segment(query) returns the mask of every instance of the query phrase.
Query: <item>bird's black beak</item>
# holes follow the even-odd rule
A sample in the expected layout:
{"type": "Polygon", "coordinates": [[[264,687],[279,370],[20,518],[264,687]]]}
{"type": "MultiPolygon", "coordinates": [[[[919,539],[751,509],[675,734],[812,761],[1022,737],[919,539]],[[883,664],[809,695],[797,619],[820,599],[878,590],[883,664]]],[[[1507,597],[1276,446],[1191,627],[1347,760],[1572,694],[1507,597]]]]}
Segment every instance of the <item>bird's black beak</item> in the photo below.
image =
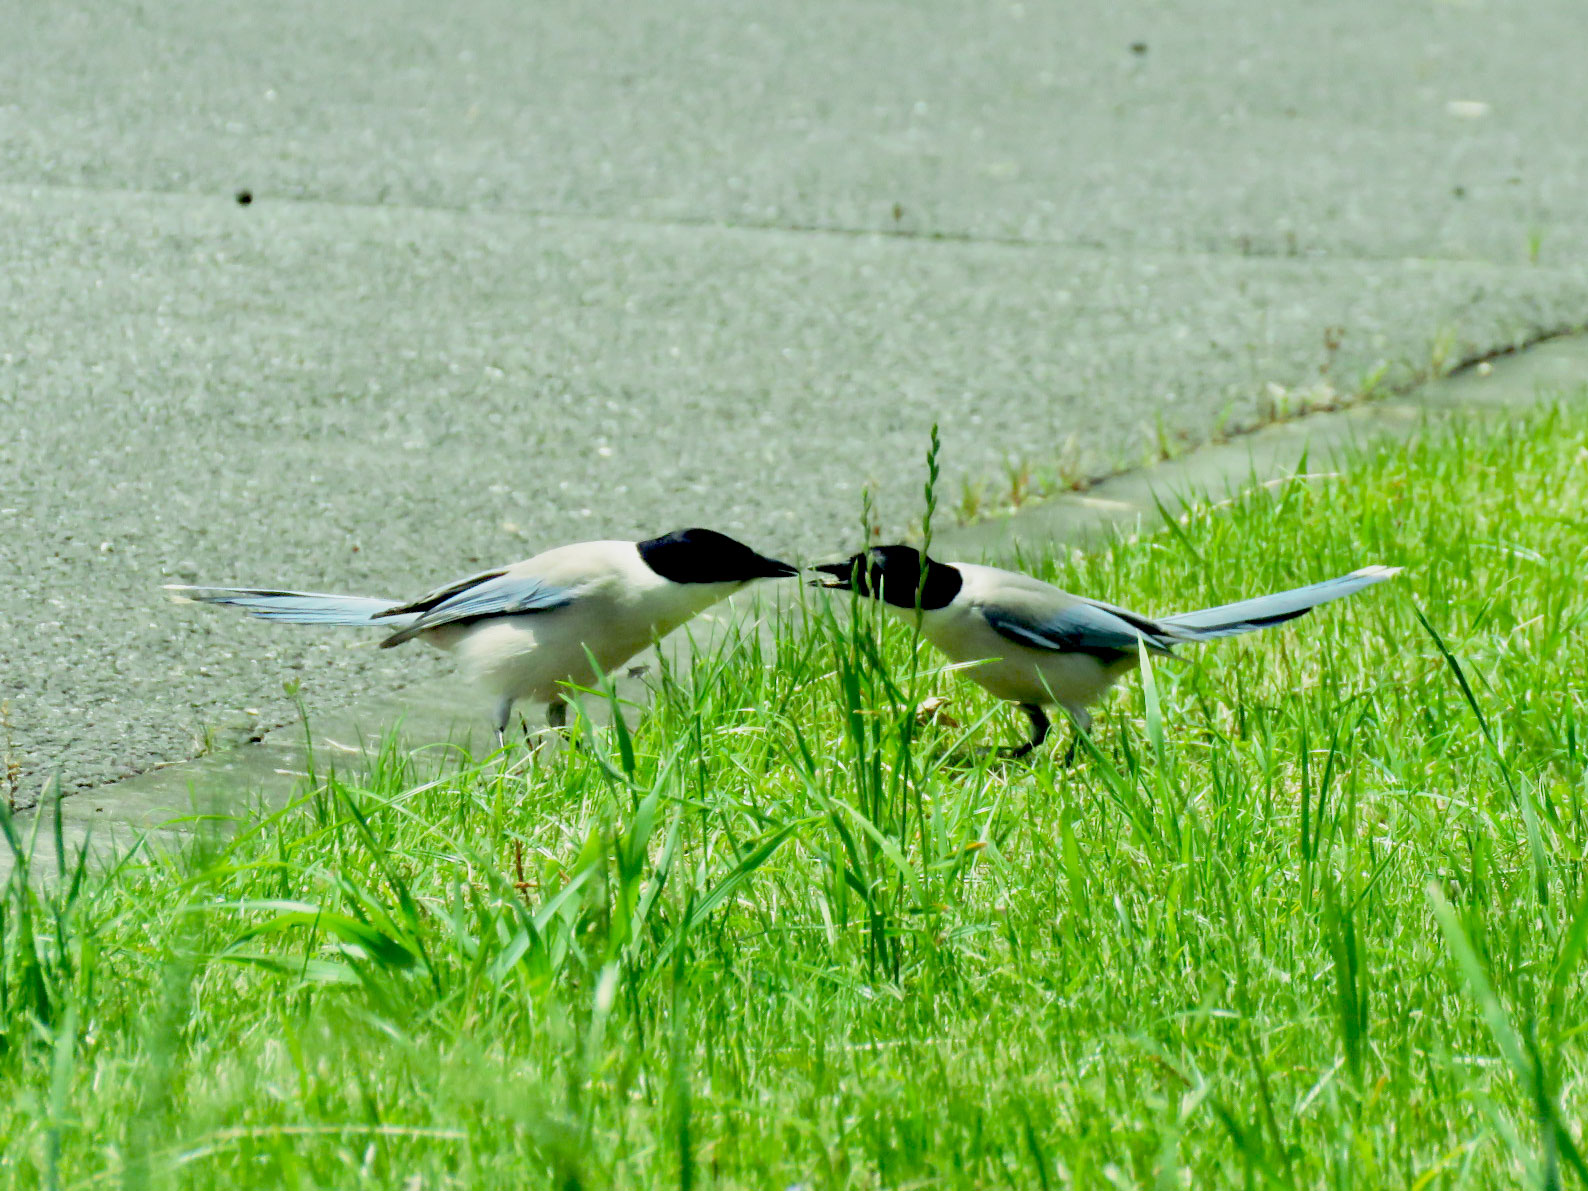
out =
{"type": "Polygon", "coordinates": [[[763,568],[758,578],[779,578],[796,576],[800,573],[799,568],[782,561],[764,556],[756,555],[763,568]]]}
{"type": "Polygon", "coordinates": [[[817,565],[810,569],[832,578],[820,578],[809,581],[811,586],[832,590],[854,590],[853,581],[856,563],[854,559],[848,559],[841,562],[817,565]]]}

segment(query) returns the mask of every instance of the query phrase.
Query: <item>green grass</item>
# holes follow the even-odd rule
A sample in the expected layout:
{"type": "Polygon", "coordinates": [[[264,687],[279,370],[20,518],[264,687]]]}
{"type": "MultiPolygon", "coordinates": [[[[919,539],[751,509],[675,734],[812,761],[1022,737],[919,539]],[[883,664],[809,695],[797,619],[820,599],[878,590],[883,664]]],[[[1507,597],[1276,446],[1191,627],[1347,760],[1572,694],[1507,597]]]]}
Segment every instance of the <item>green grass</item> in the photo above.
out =
{"type": "Polygon", "coordinates": [[[1283,629],[1207,647],[1117,691],[1073,769],[1059,765],[1065,742],[1031,765],[971,759],[969,745],[1018,739],[1016,717],[952,674],[901,625],[822,617],[819,600],[765,643],[752,638],[673,678],[635,730],[584,730],[584,746],[536,766],[386,750],[361,773],[316,774],[297,805],[172,859],[137,862],[36,893],[20,871],[0,900],[0,1182],[19,1187],[1142,1187],[1469,1188],[1581,1184],[1585,1079],[1588,799],[1582,576],[1588,572],[1588,416],[1555,410],[1493,434],[1475,428],[1369,457],[1343,481],[1298,480],[1220,508],[1193,507],[1170,532],[1026,564],[1067,587],[1148,611],[1174,611],[1301,583],[1376,562],[1405,564],[1401,578],[1283,629]],[[952,695],[946,718],[918,723],[913,708],[929,694],[952,695]]]}

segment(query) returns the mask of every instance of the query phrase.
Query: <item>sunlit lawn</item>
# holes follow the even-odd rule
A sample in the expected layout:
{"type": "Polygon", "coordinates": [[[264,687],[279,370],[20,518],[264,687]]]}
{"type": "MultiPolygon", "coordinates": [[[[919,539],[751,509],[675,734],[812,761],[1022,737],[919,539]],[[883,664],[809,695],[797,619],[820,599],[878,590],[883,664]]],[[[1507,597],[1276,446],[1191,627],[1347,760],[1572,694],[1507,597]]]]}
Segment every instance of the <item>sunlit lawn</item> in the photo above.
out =
{"type": "Polygon", "coordinates": [[[1225,507],[1192,509],[1175,531],[1025,564],[1066,587],[1148,612],[1186,610],[1382,563],[1405,565],[1401,578],[1279,630],[1210,646],[1116,693],[1072,769],[1058,748],[1028,764],[978,758],[973,746],[1016,741],[1022,726],[896,625],[829,617],[819,594],[764,647],[749,639],[669,683],[632,733],[582,728],[583,744],[531,762],[523,751],[462,766],[449,754],[383,755],[366,771],[320,775],[295,806],[177,859],[144,860],[37,893],[19,871],[0,905],[0,1182],[20,1186],[425,1188],[628,1187],[1516,1187],[1582,1180],[1588,925],[1583,575],[1588,574],[1588,413],[1546,412],[1500,433],[1475,429],[1375,455],[1340,480],[1300,479],[1225,507]],[[953,696],[936,719],[915,716],[927,695],[953,696]]]}

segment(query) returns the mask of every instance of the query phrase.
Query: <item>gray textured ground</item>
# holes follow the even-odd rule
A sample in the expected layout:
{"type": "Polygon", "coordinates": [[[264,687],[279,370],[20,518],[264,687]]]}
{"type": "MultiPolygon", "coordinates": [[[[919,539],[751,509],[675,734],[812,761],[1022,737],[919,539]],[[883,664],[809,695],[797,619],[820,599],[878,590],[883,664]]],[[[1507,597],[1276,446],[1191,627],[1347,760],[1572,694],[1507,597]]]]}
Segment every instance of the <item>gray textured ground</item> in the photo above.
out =
{"type": "Polygon", "coordinates": [[[301,679],[311,712],[436,669],[422,651],[378,652],[367,638],[273,627],[161,601],[162,581],[242,581],[399,594],[561,541],[708,523],[776,551],[828,551],[849,541],[867,483],[890,527],[915,519],[926,426],[943,422],[950,503],[964,481],[1072,449],[1094,470],[1138,462],[1160,433],[1202,437],[1221,419],[1248,420],[1269,384],[1351,386],[1383,360],[1397,376],[1588,319],[1588,138],[1582,137],[1588,9],[1576,0],[1519,5],[1429,2],[1068,4],[528,5],[509,0],[363,5],[203,3],[47,5],[0,0],[0,621],[0,681],[25,800],[48,772],[87,785],[191,754],[209,726],[231,735],[287,718],[283,679],[301,679]]]}

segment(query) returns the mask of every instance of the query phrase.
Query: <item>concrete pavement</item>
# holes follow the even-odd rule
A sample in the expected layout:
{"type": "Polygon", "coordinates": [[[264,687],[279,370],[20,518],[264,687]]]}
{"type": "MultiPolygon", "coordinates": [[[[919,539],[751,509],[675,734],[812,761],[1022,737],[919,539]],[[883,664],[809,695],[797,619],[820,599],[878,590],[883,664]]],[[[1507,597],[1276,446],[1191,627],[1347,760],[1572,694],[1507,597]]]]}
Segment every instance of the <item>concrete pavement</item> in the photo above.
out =
{"type": "Polygon", "coordinates": [[[398,595],[562,541],[707,523],[774,551],[830,551],[851,542],[867,485],[889,530],[915,521],[927,426],[943,423],[947,503],[1012,460],[1104,473],[1261,417],[1270,386],[1351,389],[1383,367],[1390,382],[1588,320],[1588,147],[1581,135],[1588,12],[1578,2],[1072,5],[531,6],[494,0],[378,7],[196,2],[163,6],[4,4],[0,62],[0,675],[23,803],[54,773],[69,788],[92,786],[292,719],[283,680],[299,680],[311,717],[438,671],[424,650],[378,651],[367,636],[282,628],[162,601],[163,581],[237,582],[398,595]]]}

